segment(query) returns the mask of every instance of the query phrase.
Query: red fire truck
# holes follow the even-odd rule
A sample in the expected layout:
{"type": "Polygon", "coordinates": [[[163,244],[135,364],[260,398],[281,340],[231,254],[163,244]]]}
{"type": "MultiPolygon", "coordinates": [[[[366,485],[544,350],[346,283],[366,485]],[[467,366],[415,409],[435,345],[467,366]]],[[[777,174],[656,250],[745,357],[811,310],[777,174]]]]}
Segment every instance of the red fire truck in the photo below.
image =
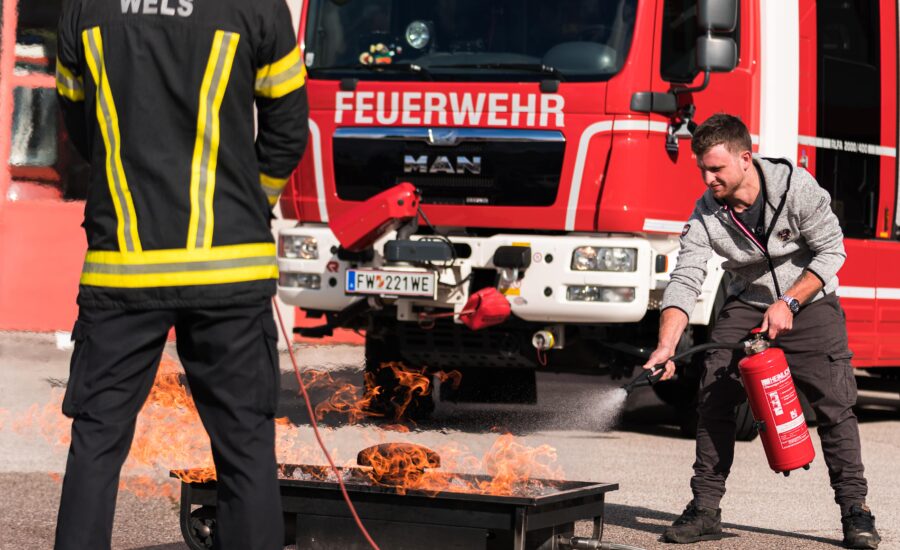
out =
{"type": "MultiPolygon", "coordinates": [[[[589,370],[654,344],[659,301],[676,258],[678,233],[703,187],[688,146],[692,124],[722,110],[739,115],[748,123],[760,155],[786,157],[813,173],[830,193],[847,238],[848,261],[838,276],[860,382],[887,389],[900,364],[900,228],[897,223],[897,0],[780,0],[519,0],[305,0],[300,10],[299,38],[309,73],[311,136],[309,151],[281,202],[282,212],[299,223],[280,235],[280,297],[326,325],[365,329],[368,364],[399,358],[412,365],[465,370],[462,391],[503,381],[503,395],[518,386],[521,399],[534,399],[533,371],[575,365],[589,370]],[[341,249],[329,223],[377,193],[407,180],[421,190],[423,219],[410,241],[449,240],[452,258],[427,266],[385,261],[384,243],[397,237],[388,233],[369,252],[352,255],[341,249]],[[460,311],[473,292],[495,286],[507,296],[513,314],[506,323],[476,332],[446,318],[424,323],[419,315],[460,311]],[[419,295],[402,297],[358,287],[348,293],[347,272],[403,271],[402,284],[419,285],[419,295]]],[[[52,37],[59,1],[3,0],[4,45],[0,73],[0,154],[8,155],[9,172],[0,173],[0,238],[5,260],[0,266],[0,328],[42,330],[70,328],[84,243],[80,229],[85,166],[76,162],[52,110],[52,37]],[[53,307],[34,308],[33,296],[53,307]]],[[[703,339],[721,296],[722,272],[714,262],[684,343],[703,339]]],[[[683,384],[657,388],[667,399],[683,405],[690,398],[690,368],[683,384]]]]}
{"type": "MultiPolygon", "coordinates": [[[[298,224],[279,233],[280,298],[323,320],[320,334],[340,325],[366,329],[367,368],[391,359],[436,369],[463,368],[471,389],[501,379],[504,393],[516,385],[533,400],[533,371],[573,363],[593,369],[621,351],[639,354],[655,344],[659,302],[678,253],[678,235],[703,188],[689,145],[695,122],[722,111],[740,116],[751,130],[755,149],[763,156],[786,157],[813,173],[833,197],[832,206],[845,230],[848,259],[838,277],[856,366],[882,379],[897,375],[900,360],[900,228],[897,224],[897,0],[613,0],[602,2],[579,0],[435,0],[307,0],[301,13],[300,41],[309,74],[311,145],[280,205],[298,224]],[[421,190],[421,209],[427,217],[410,240],[448,239],[454,248],[450,260],[428,264],[389,261],[382,246],[397,235],[387,234],[364,254],[342,250],[329,224],[360,202],[403,181],[421,190]],[[461,311],[470,293],[494,285],[509,299],[513,316],[506,323],[476,333],[451,320],[422,323],[433,312],[461,311]],[[378,276],[394,276],[407,291],[385,291],[374,286],[378,276]],[[520,246],[526,253],[497,255],[520,246]]],[[[703,338],[723,297],[723,272],[714,259],[684,342],[703,338]]],[[[671,402],[688,404],[690,369],[685,369],[681,385],[658,390],[671,402]]]]}

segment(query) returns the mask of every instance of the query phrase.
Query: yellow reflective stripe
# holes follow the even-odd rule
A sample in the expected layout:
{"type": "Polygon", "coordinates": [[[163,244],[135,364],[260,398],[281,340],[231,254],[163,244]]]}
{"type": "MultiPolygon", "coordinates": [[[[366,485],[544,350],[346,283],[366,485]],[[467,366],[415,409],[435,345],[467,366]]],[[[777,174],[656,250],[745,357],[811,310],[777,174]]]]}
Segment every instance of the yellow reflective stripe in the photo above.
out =
{"type": "Polygon", "coordinates": [[[85,99],[84,95],[83,80],[80,76],[76,77],[72,71],[65,67],[61,61],[57,59],[56,70],[56,85],[58,93],[62,96],[72,101],[82,101],[85,99]]]}
{"type": "Polygon", "coordinates": [[[274,243],[251,243],[193,250],[183,249],[153,250],[140,253],[126,253],[110,251],[87,251],[80,284],[95,286],[130,288],[208,284],[217,284],[277,278],[278,274],[274,243]]]}
{"type": "Polygon", "coordinates": [[[118,125],[118,118],[104,62],[102,39],[99,26],[84,31],[82,36],[88,65],[97,89],[97,100],[96,113],[106,150],[106,169],[107,179],[117,218],[117,234],[120,250],[131,252],[138,252],[142,250],[138,234],[136,215],[132,197],[128,187],[121,158],[121,137],[118,125]]]}
{"type": "Polygon", "coordinates": [[[274,178],[260,172],[260,183],[265,193],[266,193],[269,205],[274,207],[277,202],[280,195],[288,182],[289,178],[274,178]]]}
{"type": "Polygon", "coordinates": [[[123,275],[95,273],[83,273],[80,281],[81,285],[121,288],[145,288],[221,284],[245,282],[278,278],[278,269],[276,264],[271,266],[258,266],[235,268],[212,271],[189,271],[172,273],[123,275]]]}
{"type": "Polygon", "coordinates": [[[220,122],[219,113],[230,75],[240,36],[235,33],[216,31],[201,88],[200,94],[196,136],[192,164],[190,193],[191,211],[187,243],[187,248],[211,248],[214,223],[213,200],[215,188],[218,150],[220,141],[220,122]]]}
{"type": "Polygon", "coordinates": [[[268,98],[277,98],[282,97],[302,87],[305,83],[307,74],[306,69],[301,59],[299,48],[295,47],[291,52],[276,62],[265,66],[257,71],[255,86],[256,95],[268,98]]]}
{"type": "Polygon", "coordinates": [[[131,254],[113,251],[105,251],[89,250],[86,255],[86,263],[113,265],[147,265],[169,263],[184,263],[188,262],[229,260],[268,256],[274,257],[276,252],[275,244],[267,242],[220,246],[207,249],[190,250],[186,249],[174,249],[148,250],[138,254],[131,254]]]}

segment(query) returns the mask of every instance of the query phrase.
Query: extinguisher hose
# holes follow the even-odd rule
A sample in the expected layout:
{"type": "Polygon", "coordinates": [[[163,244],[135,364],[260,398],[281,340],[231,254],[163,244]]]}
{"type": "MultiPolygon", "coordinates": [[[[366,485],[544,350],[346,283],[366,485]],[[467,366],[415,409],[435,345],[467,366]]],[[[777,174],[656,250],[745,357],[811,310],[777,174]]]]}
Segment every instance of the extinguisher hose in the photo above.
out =
{"type": "Polygon", "coordinates": [[[343,476],[336,466],[324,443],[318,428],[315,415],[304,383],[300,374],[299,368],[293,352],[292,340],[288,335],[279,307],[274,296],[272,301],[282,333],[284,337],[296,377],[305,402],[310,421],[317,441],[337,479],[342,495],[359,530],[373,550],[380,550],[375,542],[363,524],[350,498],[343,481],[343,476]]]}
{"type": "MultiPolygon", "coordinates": [[[[682,352],[672,356],[669,360],[675,362],[686,358],[697,353],[713,349],[736,349],[743,350],[745,346],[744,342],[723,343],[715,342],[709,342],[709,343],[698,345],[690,348],[682,352]]],[[[665,366],[664,363],[656,366],[665,366]]]]}
{"type": "MultiPolygon", "coordinates": [[[[651,369],[646,369],[631,381],[621,386],[628,393],[639,387],[654,385],[662,377],[665,372],[665,366],[666,362],[657,364],[651,369]]],[[[674,355],[667,360],[675,362],[679,361],[697,353],[713,349],[732,349],[741,350],[745,349],[745,342],[724,343],[716,342],[710,342],[708,343],[695,346],[674,355]]]]}

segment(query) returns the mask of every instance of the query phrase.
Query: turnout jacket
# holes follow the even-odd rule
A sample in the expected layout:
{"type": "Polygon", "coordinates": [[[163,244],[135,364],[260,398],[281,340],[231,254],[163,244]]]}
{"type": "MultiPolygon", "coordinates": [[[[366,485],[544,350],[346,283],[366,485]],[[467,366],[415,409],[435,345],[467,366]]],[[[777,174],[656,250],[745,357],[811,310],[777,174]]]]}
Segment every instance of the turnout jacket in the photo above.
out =
{"type": "Polygon", "coordinates": [[[822,280],[824,289],[810,301],[815,301],[836,290],[838,285],[837,273],[846,258],[840,224],[830,207],[831,197],[806,170],[794,168],[786,159],[753,158],[762,175],[761,186],[765,186],[764,205],[765,237],[760,241],[742,229],[726,205],[717,201],[709,190],[697,201],[694,211],[682,232],[680,251],[660,308],[677,307],[689,316],[694,307],[707,273],[707,262],[714,253],[724,258],[723,268],[733,275],[727,294],[759,308],[766,308],[795,283],[805,269],[822,280]]]}
{"type": "Polygon", "coordinates": [[[307,134],[306,74],[285,0],[68,0],[63,8],[58,31],[57,89],[70,137],[91,165],[91,177],[85,208],[84,226],[88,244],[78,297],[79,305],[103,308],[213,307],[256,301],[273,295],[277,277],[276,252],[270,228],[271,210],[305,149],[307,134]]]}

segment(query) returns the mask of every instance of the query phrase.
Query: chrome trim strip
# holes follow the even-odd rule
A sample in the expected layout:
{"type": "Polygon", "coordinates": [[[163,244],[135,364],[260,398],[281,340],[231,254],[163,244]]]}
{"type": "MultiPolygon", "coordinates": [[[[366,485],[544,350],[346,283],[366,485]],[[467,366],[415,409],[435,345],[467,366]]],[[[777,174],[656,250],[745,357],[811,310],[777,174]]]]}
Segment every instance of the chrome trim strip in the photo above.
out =
{"type": "Polygon", "coordinates": [[[334,139],[355,139],[421,141],[433,146],[453,146],[463,142],[528,142],[565,143],[565,138],[562,132],[554,130],[529,130],[507,129],[471,128],[448,128],[440,127],[436,128],[414,127],[343,127],[335,130],[334,139]]]}

